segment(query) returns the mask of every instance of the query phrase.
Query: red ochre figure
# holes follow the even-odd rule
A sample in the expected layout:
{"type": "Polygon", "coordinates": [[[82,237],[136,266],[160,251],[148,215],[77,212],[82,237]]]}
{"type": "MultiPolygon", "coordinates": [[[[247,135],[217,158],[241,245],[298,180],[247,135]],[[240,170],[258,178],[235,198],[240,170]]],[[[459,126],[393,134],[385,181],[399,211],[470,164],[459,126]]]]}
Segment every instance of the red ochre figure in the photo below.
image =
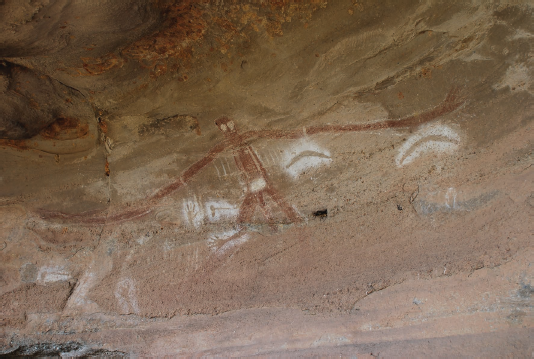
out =
{"type": "Polygon", "coordinates": [[[256,207],[259,206],[263,214],[270,223],[273,223],[273,218],[270,209],[265,202],[265,196],[268,195],[280,208],[285,214],[290,222],[299,222],[301,219],[297,213],[282,197],[274,188],[268,177],[267,173],[260,160],[252,147],[242,139],[237,130],[235,123],[227,117],[220,117],[215,123],[235,149],[235,161],[237,166],[241,173],[246,184],[246,193],[244,201],[240,207],[237,222],[241,224],[249,222],[254,214],[256,207]]]}
{"type": "Polygon", "coordinates": [[[147,215],[161,199],[185,185],[207,165],[213,161],[220,153],[230,148],[235,152],[235,161],[245,180],[246,186],[246,193],[244,201],[240,207],[237,222],[242,224],[251,220],[256,208],[259,207],[269,223],[273,225],[273,216],[265,201],[266,196],[270,197],[293,224],[302,220],[297,213],[283,198],[273,186],[269,179],[266,171],[261,162],[249,143],[257,138],[284,139],[296,139],[309,135],[320,133],[334,133],[370,131],[391,128],[412,128],[427,123],[460,107],[465,102],[459,95],[459,88],[453,88],[442,103],[435,107],[420,114],[396,120],[392,119],[378,122],[363,124],[333,125],[313,126],[288,131],[278,130],[255,130],[242,133],[238,132],[235,123],[227,117],[222,117],[214,121],[226,138],[210,150],[207,155],[190,166],[180,177],[145,200],[132,209],[117,213],[104,215],[100,212],[90,212],[71,214],[40,209],[36,211],[45,219],[61,219],[83,223],[94,224],[115,223],[133,219],[147,215]]]}

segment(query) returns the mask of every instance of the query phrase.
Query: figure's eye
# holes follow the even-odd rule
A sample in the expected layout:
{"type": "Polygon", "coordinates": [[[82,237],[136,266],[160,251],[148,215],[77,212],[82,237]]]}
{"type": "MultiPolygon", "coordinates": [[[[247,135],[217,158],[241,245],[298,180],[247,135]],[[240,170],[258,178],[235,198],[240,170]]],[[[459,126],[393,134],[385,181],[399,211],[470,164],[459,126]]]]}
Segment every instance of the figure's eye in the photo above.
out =
{"type": "Polygon", "coordinates": [[[229,129],[232,130],[234,130],[234,124],[231,120],[229,123],[228,121],[228,125],[227,123],[229,129]]]}
{"type": "Polygon", "coordinates": [[[220,127],[223,132],[226,132],[227,128],[225,124],[221,124],[221,126],[220,127]]]}

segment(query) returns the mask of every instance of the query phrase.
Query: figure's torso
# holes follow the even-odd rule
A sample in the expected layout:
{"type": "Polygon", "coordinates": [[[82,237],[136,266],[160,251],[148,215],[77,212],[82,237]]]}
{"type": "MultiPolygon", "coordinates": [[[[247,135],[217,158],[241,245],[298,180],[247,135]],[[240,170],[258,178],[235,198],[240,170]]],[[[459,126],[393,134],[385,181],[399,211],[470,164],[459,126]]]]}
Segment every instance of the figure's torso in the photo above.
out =
{"type": "Polygon", "coordinates": [[[235,158],[237,166],[241,169],[243,177],[247,184],[249,191],[256,192],[264,189],[267,185],[267,177],[266,172],[259,158],[249,144],[238,148],[235,158]]]}

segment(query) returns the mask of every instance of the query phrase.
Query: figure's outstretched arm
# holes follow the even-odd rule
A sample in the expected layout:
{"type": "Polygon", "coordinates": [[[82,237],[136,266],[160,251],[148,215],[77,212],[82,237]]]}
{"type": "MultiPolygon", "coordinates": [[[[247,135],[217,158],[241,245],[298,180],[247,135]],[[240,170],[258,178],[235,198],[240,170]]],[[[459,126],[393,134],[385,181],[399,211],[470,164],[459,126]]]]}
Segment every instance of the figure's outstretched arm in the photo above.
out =
{"type": "Polygon", "coordinates": [[[185,171],[181,177],[177,179],[173,182],[165,187],[159,190],[156,194],[149,198],[150,201],[158,200],[171,193],[179,188],[183,185],[190,181],[196,174],[215,159],[218,154],[225,150],[228,146],[228,142],[222,142],[210,150],[207,155],[192,165],[185,171]]]}
{"type": "Polygon", "coordinates": [[[305,135],[304,131],[301,128],[296,130],[253,130],[245,132],[240,138],[244,141],[251,140],[256,138],[279,139],[297,139],[305,135]]]}
{"type": "Polygon", "coordinates": [[[258,138],[279,139],[297,139],[307,135],[332,132],[352,132],[369,131],[390,128],[397,128],[414,127],[431,121],[439,117],[455,110],[461,106],[465,101],[460,95],[460,89],[454,86],[449,92],[444,101],[437,106],[420,114],[410,116],[396,120],[388,120],[364,124],[332,125],[312,126],[294,130],[254,130],[246,132],[242,136],[242,140],[249,140],[258,138]]]}
{"type": "Polygon", "coordinates": [[[310,135],[313,134],[327,132],[352,132],[376,130],[390,128],[397,128],[414,127],[431,121],[439,117],[455,110],[461,106],[465,101],[460,95],[460,89],[454,86],[448,94],[444,101],[437,106],[418,115],[413,115],[397,120],[389,120],[366,124],[339,125],[312,126],[305,129],[305,133],[310,135]]]}
{"type": "Polygon", "coordinates": [[[150,212],[153,206],[144,206],[129,210],[126,210],[116,214],[110,215],[106,215],[107,210],[103,211],[94,211],[72,214],[56,211],[52,211],[41,209],[36,210],[40,217],[44,219],[59,219],[67,221],[89,224],[95,224],[116,223],[144,216],[150,212]]]}
{"type": "Polygon", "coordinates": [[[141,205],[134,206],[134,208],[129,210],[124,210],[115,214],[107,214],[107,210],[99,212],[92,211],[74,214],[70,214],[56,211],[51,211],[40,209],[35,211],[44,219],[61,219],[80,223],[93,224],[116,223],[141,217],[151,212],[155,204],[165,196],[171,193],[184,185],[188,182],[201,170],[215,159],[217,155],[226,149],[229,145],[226,141],[217,145],[210,150],[207,155],[190,166],[180,177],[170,184],[161,189],[155,194],[149,198],[141,205]]]}

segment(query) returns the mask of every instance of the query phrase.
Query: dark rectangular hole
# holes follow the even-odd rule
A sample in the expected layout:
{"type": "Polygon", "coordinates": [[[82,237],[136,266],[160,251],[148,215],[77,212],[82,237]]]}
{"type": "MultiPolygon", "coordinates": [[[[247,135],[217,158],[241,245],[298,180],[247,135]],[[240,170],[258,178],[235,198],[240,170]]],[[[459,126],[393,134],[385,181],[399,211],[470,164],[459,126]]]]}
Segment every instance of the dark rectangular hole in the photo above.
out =
{"type": "Polygon", "coordinates": [[[323,218],[328,216],[328,212],[327,209],[322,209],[324,210],[319,210],[312,213],[314,215],[312,216],[319,217],[323,217],[323,218]]]}

